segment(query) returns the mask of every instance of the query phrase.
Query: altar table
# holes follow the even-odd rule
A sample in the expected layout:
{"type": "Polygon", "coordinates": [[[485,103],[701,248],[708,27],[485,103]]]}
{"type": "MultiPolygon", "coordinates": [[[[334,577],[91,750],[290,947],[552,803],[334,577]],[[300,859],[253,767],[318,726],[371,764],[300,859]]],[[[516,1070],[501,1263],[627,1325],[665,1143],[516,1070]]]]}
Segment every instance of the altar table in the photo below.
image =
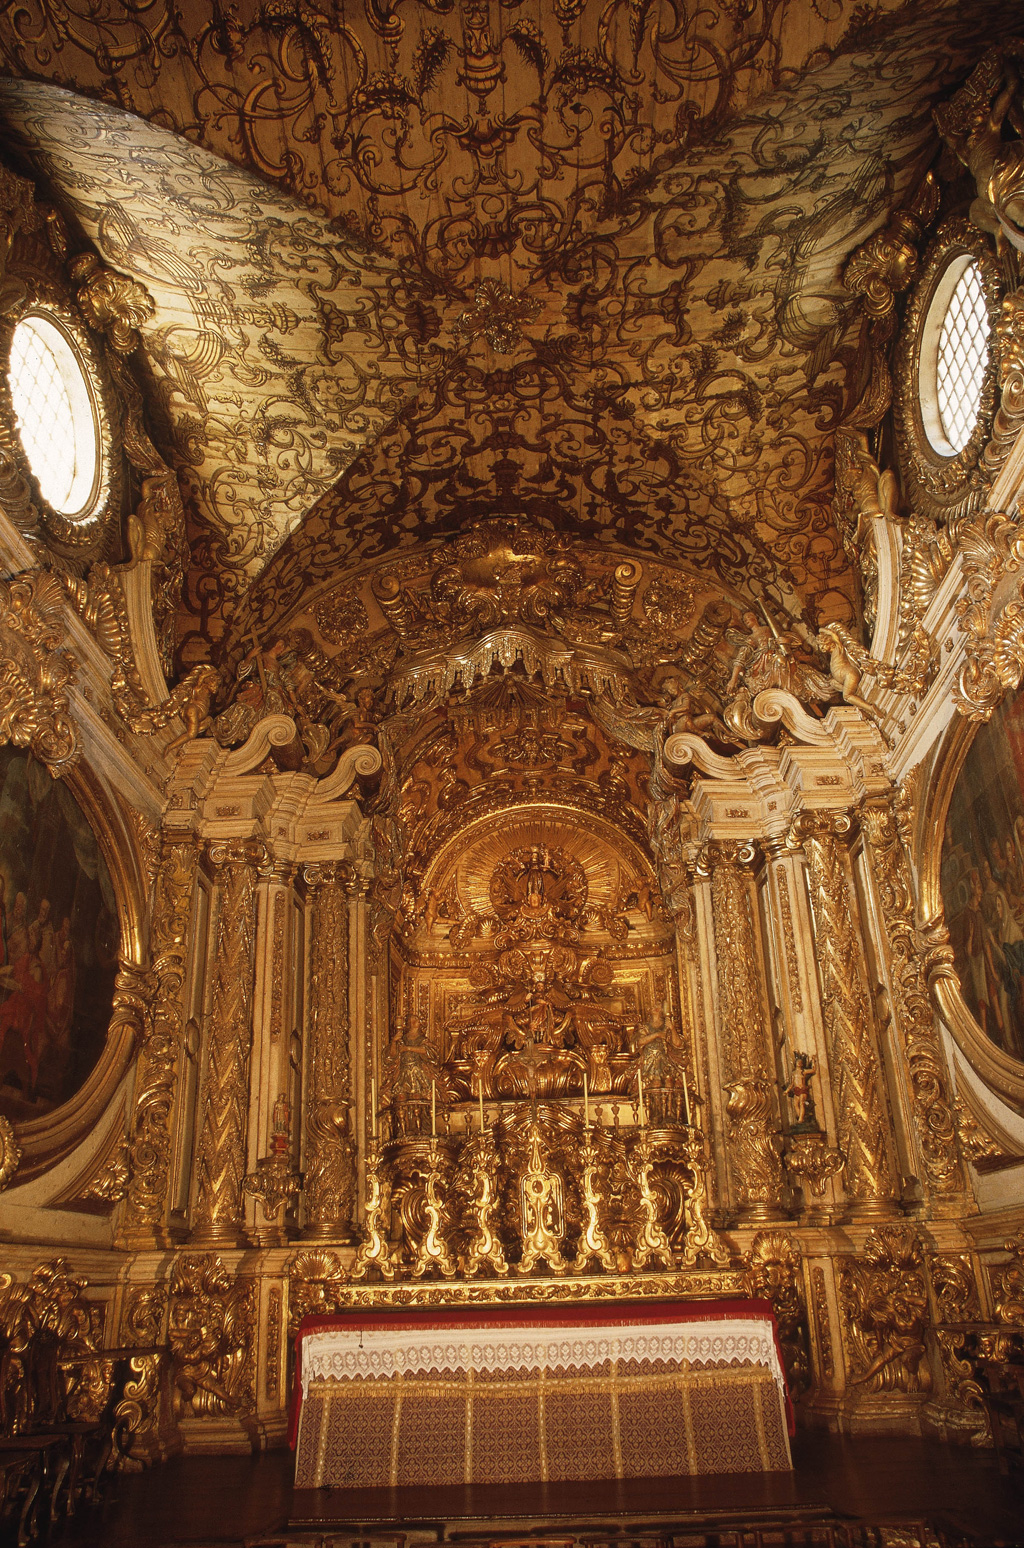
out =
{"type": "Polygon", "coordinates": [[[295,1487],[381,1487],[522,1482],[790,1470],[791,1418],[772,1307],[764,1300],[736,1299],[727,1301],[463,1307],[345,1313],[305,1318],[297,1339],[297,1394],[291,1439],[297,1450],[295,1487]]]}

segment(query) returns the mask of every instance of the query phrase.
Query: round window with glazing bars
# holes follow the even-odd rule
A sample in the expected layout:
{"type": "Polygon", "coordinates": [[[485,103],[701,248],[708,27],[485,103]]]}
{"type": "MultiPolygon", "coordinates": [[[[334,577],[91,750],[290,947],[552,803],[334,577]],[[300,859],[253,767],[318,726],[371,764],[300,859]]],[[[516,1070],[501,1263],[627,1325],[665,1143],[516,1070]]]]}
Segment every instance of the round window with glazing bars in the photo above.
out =
{"type": "Polygon", "coordinates": [[[41,312],[29,312],[20,319],[12,333],[8,366],[8,380],[17,428],[25,458],[45,503],[54,511],[73,521],[91,517],[101,499],[103,480],[103,451],[94,386],[74,338],[53,318],[41,312]]]}
{"type": "Polygon", "coordinates": [[[969,442],[979,419],[989,358],[990,311],[979,262],[969,254],[960,254],[945,267],[929,304],[923,332],[919,372],[919,391],[922,420],[929,444],[940,457],[956,457],[969,442]]]}

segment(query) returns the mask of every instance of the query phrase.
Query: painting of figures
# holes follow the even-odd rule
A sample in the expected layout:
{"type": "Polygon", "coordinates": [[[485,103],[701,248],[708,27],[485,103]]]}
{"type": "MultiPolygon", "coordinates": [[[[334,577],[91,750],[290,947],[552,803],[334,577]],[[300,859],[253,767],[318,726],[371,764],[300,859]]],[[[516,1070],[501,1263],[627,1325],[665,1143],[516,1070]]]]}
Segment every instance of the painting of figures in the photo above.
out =
{"type": "Polygon", "coordinates": [[[103,1048],[111,1012],[119,942],[116,904],[108,871],[92,828],[67,784],[53,778],[31,755],[8,746],[0,749],[0,1113],[14,1122],[40,1116],[69,1100],[93,1068],[103,1048]]]}
{"type": "Polygon", "coordinates": [[[1011,696],[977,732],[956,783],[946,823],[941,876],[943,900],[964,1000],[986,1035],[1007,1054],[1024,1061],[1024,692],[1011,696]]]}

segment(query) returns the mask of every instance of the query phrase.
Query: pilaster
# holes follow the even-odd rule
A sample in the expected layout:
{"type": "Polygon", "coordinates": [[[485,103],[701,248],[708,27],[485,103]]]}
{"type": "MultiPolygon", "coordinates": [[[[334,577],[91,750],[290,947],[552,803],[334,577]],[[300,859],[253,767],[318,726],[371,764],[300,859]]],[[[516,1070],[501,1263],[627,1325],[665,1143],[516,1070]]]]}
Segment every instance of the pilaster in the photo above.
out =
{"type": "Polygon", "coordinates": [[[252,1050],[258,867],[267,855],[262,843],[251,839],[209,843],[207,853],[221,897],[215,959],[213,963],[214,989],[204,1044],[205,1052],[191,1242],[204,1246],[234,1246],[244,1244],[242,1186],[246,1173],[250,1063],[252,1050]]]}

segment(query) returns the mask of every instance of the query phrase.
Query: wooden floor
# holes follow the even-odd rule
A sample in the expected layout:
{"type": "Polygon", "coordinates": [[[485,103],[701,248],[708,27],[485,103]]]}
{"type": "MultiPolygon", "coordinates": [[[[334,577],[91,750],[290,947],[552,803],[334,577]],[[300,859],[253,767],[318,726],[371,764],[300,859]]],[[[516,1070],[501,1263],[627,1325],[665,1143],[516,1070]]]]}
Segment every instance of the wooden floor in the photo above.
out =
{"type": "Polygon", "coordinates": [[[713,1478],[458,1489],[292,1492],[292,1455],[275,1451],[252,1458],[182,1457],[141,1475],[119,1478],[105,1502],[52,1534],[51,1543],[86,1548],[269,1548],[407,1548],[438,1543],[523,1545],[528,1537],[554,1548],[622,1542],[625,1548],[686,1548],[692,1544],[862,1543],[900,1542],[900,1535],[876,1535],[928,1522],[941,1545],[971,1544],[981,1548],[1024,1548],[1024,1482],[1000,1477],[991,1454],[907,1439],[844,1440],[818,1432],[795,1438],[793,1474],[721,1475],[713,1478]]]}

